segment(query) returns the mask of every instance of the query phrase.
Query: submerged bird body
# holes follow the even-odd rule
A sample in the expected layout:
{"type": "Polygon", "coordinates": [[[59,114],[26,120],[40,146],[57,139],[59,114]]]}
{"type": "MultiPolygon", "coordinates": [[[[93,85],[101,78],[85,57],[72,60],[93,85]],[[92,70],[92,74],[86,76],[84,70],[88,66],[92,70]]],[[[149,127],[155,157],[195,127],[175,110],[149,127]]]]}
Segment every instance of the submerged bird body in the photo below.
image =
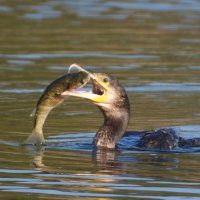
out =
{"type": "MultiPolygon", "coordinates": [[[[117,142],[124,134],[128,125],[130,116],[130,106],[128,97],[125,89],[121,86],[116,78],[110,75],[102,73],[92,73],[93,78],[91,78],[93,86],[92,91],[86,92],[75,91],[68,93],[70,95],[84,98],[89,99],[98,106],[104,117],[104,121],[102,125],[97,132],[94,138],[93,143],[97,148],[115,148],[117,142]]],[[[172,128],[163,128],[150,131],[144,131],[140,132],[140,138],[136,145],[138,147],[143,149],[158,150],[169,150],[173,149],[178,146],[184,147],[185,146],[200,146],[200,138],[191,139],[187,140],[181,137],[178,137],[174,129],[172,128]]],[[[65,92],[62,94],[65,95],[65,92]]]]}
{"type": "Polygon", "coordinates": [[[64,100],[64,96],[60,95],[65,91],[68,91],[77,89],[84,86],[89,80],[89,75],[84,72],[78,72],[76,73],[70,73],[60,77],[49,84],[39,99],[36,106],[34,122],[34,128],[32,133],[25,142],[25,144],[30,144],[39,145],[44,143],[43,128],[44,123],[47,117],[51,110],[61,104],[64,100]]]}
{"type": "Polygon", "coordinates": [[[141,137],[137,143],[136,146],[142,149],[146,149],[161,150],[171,150],[178,146],[179,142],[179,138],[177,134],[175,129],[171,128],[163,128],[159,129],[150,131],[146,131],[141,134],[141,137]]]}

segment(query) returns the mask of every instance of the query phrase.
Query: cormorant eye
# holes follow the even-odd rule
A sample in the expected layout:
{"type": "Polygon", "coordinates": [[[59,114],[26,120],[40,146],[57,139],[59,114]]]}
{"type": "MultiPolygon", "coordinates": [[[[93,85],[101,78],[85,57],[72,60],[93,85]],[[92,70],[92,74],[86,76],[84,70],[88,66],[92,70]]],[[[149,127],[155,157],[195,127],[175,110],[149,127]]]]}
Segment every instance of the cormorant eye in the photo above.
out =
{"type": "Polygon", "coordinates": [[[104,78],[103,81],[105,83],[106,83],[110,80],[108,78],[104,78]]]}

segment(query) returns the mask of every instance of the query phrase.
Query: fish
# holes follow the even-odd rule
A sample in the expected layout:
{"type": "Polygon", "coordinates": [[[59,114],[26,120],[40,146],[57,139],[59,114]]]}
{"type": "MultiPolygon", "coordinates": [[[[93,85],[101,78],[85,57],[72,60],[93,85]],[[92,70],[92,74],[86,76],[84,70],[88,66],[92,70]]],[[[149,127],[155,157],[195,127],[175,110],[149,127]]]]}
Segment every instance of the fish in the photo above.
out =
{"type": "Polygon", "coordinates": [[[82,88],[90,79],[90,77],[88,73],[77,65],[75,64],[74,64],[70,66],[69,71],[70,71],[72,67],[80,68],[80,72],[72,72],[74,73],[69,72],[66,74],[58,78],[49,84],[46,88],[43,93],[40,97],[37,103],[35,111],[32,113],[35,113],[34,122],[34,127],[31,135],[25,140],[24,144],[39,145],[44,145],[45,141],[43,133],[43,128],[45,121],[51,110],[58,106],[59,105],[63,102],[65,98],[62,94],[63,92],[67,93],[67,91],[73,91],[77,89],[82,88]]]}

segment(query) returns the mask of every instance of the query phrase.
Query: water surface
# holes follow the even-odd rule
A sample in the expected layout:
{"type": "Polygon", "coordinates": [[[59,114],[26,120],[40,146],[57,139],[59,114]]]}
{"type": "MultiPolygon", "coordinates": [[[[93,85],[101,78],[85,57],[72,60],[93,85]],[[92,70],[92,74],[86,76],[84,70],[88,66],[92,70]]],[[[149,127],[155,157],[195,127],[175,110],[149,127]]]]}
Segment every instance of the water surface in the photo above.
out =
{"type": "Polygon", "coordinates": [[[0,4],[0,114],[0,149],[1,153],[0,172],[0,197],[5,200],[12,199],[92,199],[96,200],[127,199],[164,199],[168,200],[181,199],[200,199],[200,154],[199,148],[179,149],[172,152],[163,152],[143,151],[132,148],[130,143],[138,139],[123,138],[115,151],[95,151],[91,145],[92,139],[96,131],[102,122],[102,116],[98,109],[86,100],[75,98],[68,98],[65,103],[52,112],[46,121],[44,133],[48,143],[45,148],[25,147],[20,145],[32,131],[33,118],[29,117],[42,91],[51,81],[65,73],[69,65],[76,62],[93,71],[109,73],[117,77],[127,90],[131,104],[131,118],[128,130],[146,130],[161,127],[175,127],[181,136],[188,138],[195,137],[200,137],[200,88],[200,56],[199,52],[200,44],[200,0],[172,0],[160,1],[146,0],[122,1],[98,0],[74,1],[60,0],[24,1],[2,0],[0,4]]]}

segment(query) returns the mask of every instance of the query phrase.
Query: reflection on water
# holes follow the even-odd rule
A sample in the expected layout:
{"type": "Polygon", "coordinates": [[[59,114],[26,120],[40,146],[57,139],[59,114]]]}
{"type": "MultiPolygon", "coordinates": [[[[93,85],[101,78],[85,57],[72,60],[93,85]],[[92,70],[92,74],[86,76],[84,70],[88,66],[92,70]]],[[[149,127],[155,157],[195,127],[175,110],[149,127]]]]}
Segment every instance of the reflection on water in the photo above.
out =
{"type": "MultiPolygon", "coordinates": [[[[47,194],[55,195],[64,196],[94,197],[113,198],[117,197],[136,198],[140,196],[140,198],[151,198],[153,194],[157,198],[164,198],[168,199],[175,198],[174,194],[175,194],[181,197],[188,196],[197,196],[200,194],[199,189],[199,183],[196,179],[196,175],[191,172],[187,163],[180,163],[183,155],[148,153],[129,152],[111,151],[107,150],[93,152],[93,154],[80,152],[54,151],[48,149],[42,148],[29,147],[29,162],[35,170],[27,170],[23,169],[19,170],[14,170],[10,169],[6,170],[1,170],[1,174],[10,174],[10,176],[0,178],[1,181],[4,185],[0,187],[2,191],[36,194],[46,195],[47,194]],[[183,176],[184,173],[183,169],[186,169],[190,171],[190,176],[187,175],[183,176]],[[25,177],[20,179],[21,174],[28,175],[25,177]],[[178,176],[182,176],[179,180],[176,180],[178,176]],[[57,162],[60,166],[55,167],[57,162]],[[90,160],[92,156],[92,163],[90,160]],[[14,174],[16,178],[13,178],[14,174]],[[150,191],[151,195],[149,196],[150,191]]],[[[187,155],[186,161],[190,159],[192,155],[187,155]]]]}
{"type": "Polygon", "coordinates": [[[69,1],[65,0],[17,1],[10,1],[2,0],[0,7],[0,80],[0,124],[1,130],[0,147],[1,155],[0,170],[1,176],[0,181],[1,199],[91,199],[95,200],[128,199],[200,199],[199,148],[185,149],[177,149],[172,152],[153,152],[141,151],[132,147],[137,138],[124,137],[118,144],[116,151],[94,150],[91,144],[94,133],[102,122],[102,117],[97,108],[85,100],[74,98],[68,98],[65,103],[53,111],[47,119],[44,130],[48,143],[44,148],[24,147],[20,145],[32,131],[33,119],[29,117],[41,93],[48,83],[60,76],[67,71],[66,67],[75,62],[85,66],[89,70],[114,74],[126,88],[131,102],[131,118],[128,130],[141,130],[172,126],[178,129],[180,135],[186,138],[199,137],[200,133],[199,123],[200,119],[199,101],[200,97],[199,89],[200,57],[199,53],[200,37],[200,0],[173,0],[159,1],[147,0],[119,1],[103,0],[69,1]]]}

